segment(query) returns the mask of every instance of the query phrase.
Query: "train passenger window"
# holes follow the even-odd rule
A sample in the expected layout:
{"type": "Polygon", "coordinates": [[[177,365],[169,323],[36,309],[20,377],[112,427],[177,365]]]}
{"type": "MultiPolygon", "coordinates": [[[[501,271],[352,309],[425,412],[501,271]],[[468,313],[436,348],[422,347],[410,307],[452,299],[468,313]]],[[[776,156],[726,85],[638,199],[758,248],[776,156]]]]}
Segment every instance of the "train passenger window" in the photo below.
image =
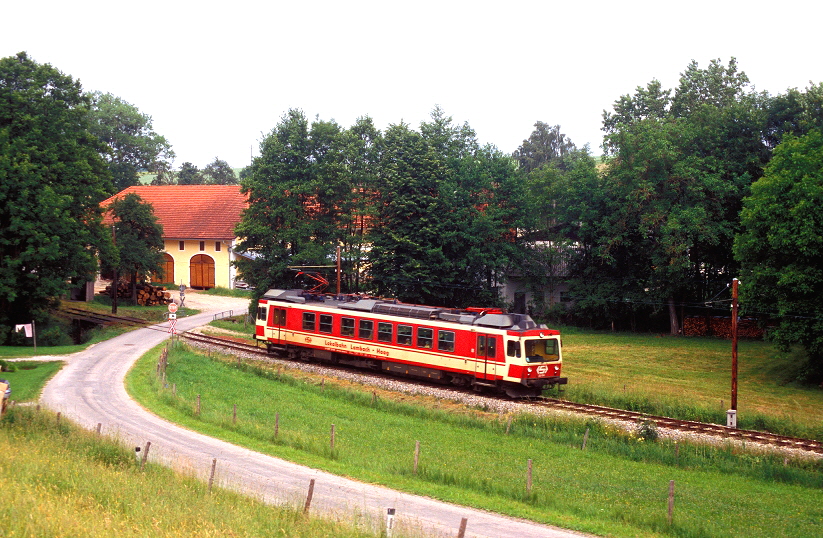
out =
{"type": "Polygon", "coordinates": [[[400,345],[412,345],[412,327],[407,325],[398,325],[397,330],[397,343],[400,345]]]}
{"type": "Polygon", "coordinates": [[[373,322],[369,320],[360,320],[359,325],[359,331],[358,336],[362,339],[367,339],[371,340],[373,335],[373,322]]]}
{"type": "Polygon", "coordinates": [[[453,352],[455,345],[455,333],[452,331],[447,331],[440,330],[438,333],[438,350],[443,351],[453,352]]]}
{"type": "Polygon", "coordinates": [[[521,355],[521,351],[520,347],[519,342],[511,340],[507,342],[507,355],[510,357],[515,357],[519,358],[521,355]]]}
{"type": "Polygon", "coordinates": [[[431,349],[433,346],[433,329],[425,328],[418,328],[417,333],[417,347],[427,349],[431,349]]]}
{"type": "Polygon", "coordinates": [[[316,317],[315,313],[304,312],[302,318],[303,321],[302,326],[304,330],[309,330],[313,331],[315,328],[316,317]]]}
{"type": "Polygon", "coordinates": [[[345,318],[345,317],[341,319],[341,335],[346,336],[354,336],[355,330],[355,322],[354,318],[345,318]]]}
{"type": "Polygon", "coordinates": [[[265,321],[267,312],[267,308],[264,306],[258,306],[257,313],[257,319],[260,320],[265,321]]]}
{"type": "Polygon", "coordinates": [[[393,324],[384,322],[378,322],[378,341],[383,342],[391,343],[393,334],[393,324]]]}
{"type": "Polygon", "coordinates": [[[332,327],[333,319],[331,315],[320,314],[319,319],[319,331],[323,333],[332,333],[332,327]]]}

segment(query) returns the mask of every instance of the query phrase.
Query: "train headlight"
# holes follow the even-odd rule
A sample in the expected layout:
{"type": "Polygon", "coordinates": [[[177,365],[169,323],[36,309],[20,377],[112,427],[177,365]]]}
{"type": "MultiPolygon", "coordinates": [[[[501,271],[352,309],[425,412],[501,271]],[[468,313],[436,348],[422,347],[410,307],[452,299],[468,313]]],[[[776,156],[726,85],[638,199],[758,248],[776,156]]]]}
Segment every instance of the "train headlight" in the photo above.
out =
{"type": "Polygon", "coordinates": [[[530,367],[527,368],[527,373],[531,374],[532,372],[532,368],[530,367]]]}

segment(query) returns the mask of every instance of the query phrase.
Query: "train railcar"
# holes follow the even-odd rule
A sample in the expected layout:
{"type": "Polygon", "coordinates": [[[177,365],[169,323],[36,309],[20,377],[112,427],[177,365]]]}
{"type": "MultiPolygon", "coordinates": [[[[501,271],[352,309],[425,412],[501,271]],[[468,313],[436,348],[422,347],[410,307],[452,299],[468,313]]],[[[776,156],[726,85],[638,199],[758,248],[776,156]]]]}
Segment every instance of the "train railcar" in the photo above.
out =
{"type": "Polygon", "coordinates": [[[293,359],[329,361],[482,390],[489,389],[507,393],[511,397],[538,396],[544,389],[567,383],[567,378],[561,377],[562,353],[559,331],[537,324],[527,315],[508,313],[502,310],[474,308],[462,310],[407,304],[385,299],[322,296],[299,290],[272,290],[266,292],[257,304],[256,339],[265,342],[269,353],[276,353],[293,359]]]}

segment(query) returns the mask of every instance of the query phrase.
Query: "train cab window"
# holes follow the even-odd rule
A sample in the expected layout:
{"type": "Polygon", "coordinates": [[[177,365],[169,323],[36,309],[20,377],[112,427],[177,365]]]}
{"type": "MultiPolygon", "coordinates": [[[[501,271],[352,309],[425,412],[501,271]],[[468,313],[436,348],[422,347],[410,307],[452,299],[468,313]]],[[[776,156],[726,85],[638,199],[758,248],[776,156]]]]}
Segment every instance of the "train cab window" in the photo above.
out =
{"type": "Polygon", "coordinates": [[[286,310],[279,308],[271,308],[269,312],[269,317],[268,326],[285,326],[286,322],[286,310]]]}
{"type": "Polygon", "coordinates": [[[373,329],[374,325],[373,321],[367,320],[360,320],[359,325],[359,330],[358,334],[359,338],[371,340],[373,336],[373,329]]]}
{"type": "Polygon", "coordinates": [[[547,340],[529,340],[525,341],[526,359],[527,362],[547,362],[560,360],[559,351],[558,340],[553,339],[547,340]]]}
{"type": "Polygon", "coordinates": [[[491,336],[478,335],[477,346],[477,356],[479,357],[496,358],[496,338],[491,336]]]}
{"type": "Polygon", "coordinates": [[[384,322],[378,322],[378,341],[383,342],[391,343],[393,334],[393,324],[384,322]]]}
{"type": "Polygon", "coordinates": [[[346,336],[354,336],[355,332],[355,322],[354,318],[345,318],[345,317],[341,319],[341,335],[346,336]]]}
{"type": "Polygon", "coordinates": [[[521,357],[521,348],[519,342],[511,340],[507,342],[507,355],[510,357],[517,357],[517,358],[521,357]]]}
{"type": "Polygon", "coordinates": [[[266,320],[267,310],[266,306],[258,306],[257,313],[257,319],[260,320],[264,321],[266,320]]]}
{"type": "Polygon", "coordinates": [[[425,349],[431,349],[433,346],[433,329],[425,328],[417,328],[417,347],[425,349]]]}
{"type": "Polygon", "coordinates": [[[315,330],[316,314],[308,312],[304,312],[302,318],[302,322],[303,320],[302,326],[304,330],[311,330],[311,331],[315,330]]]}
{"type": "Polygon", "coordinates": [[[453,352],[455,345],[455,333],[452,331],[447,331],[440,330],[438,333],[438,350],[443,351],[453,352]]]}
{"type": "Polygon", "coordinates": [[[332,315],[322,314],[319,317],[319,331],[322,333],[332,333],[333,319],[332,315]]]}
{"type": "Polygon", "coordinates": [[[412,327],[407,325],[397,325],[397,344],[402,345],[412,345],[412,327]]]}

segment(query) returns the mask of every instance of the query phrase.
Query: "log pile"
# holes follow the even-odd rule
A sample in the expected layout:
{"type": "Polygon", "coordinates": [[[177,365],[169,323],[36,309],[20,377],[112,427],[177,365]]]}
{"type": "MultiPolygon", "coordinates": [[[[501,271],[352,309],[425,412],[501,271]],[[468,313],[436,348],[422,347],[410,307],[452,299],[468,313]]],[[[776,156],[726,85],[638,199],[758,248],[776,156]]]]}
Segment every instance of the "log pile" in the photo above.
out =
{"type": "MultiPolygon", "coordinates": [[[[683,327],[683,334],[687,336],[715,336],[728,339],[732,338],[731,317],[710,317],[696,316],[684,318],[683,327]]],[[[740,318],[738,321],[738,337],[760,339],[764,337],[764,331],[758,324],[756,320],[749,318],[740,318]]]]}
{"type": "MultiPolygon", "coordinates": [[[[162,305],[166,305],[172,302],[171,292],[166,290],[166,288],[161,286],[153,286],[149,284],[139,283],[136,285],[137,291],[137,304],[143,306],[162,305]]],[[[117,285],[117,298],[129,300],[132,298],[132,288],[130,283],[120,281],[117,285]]],[[[99,295],[111,296],[112,285],[108,285],[99,295]]]]}

